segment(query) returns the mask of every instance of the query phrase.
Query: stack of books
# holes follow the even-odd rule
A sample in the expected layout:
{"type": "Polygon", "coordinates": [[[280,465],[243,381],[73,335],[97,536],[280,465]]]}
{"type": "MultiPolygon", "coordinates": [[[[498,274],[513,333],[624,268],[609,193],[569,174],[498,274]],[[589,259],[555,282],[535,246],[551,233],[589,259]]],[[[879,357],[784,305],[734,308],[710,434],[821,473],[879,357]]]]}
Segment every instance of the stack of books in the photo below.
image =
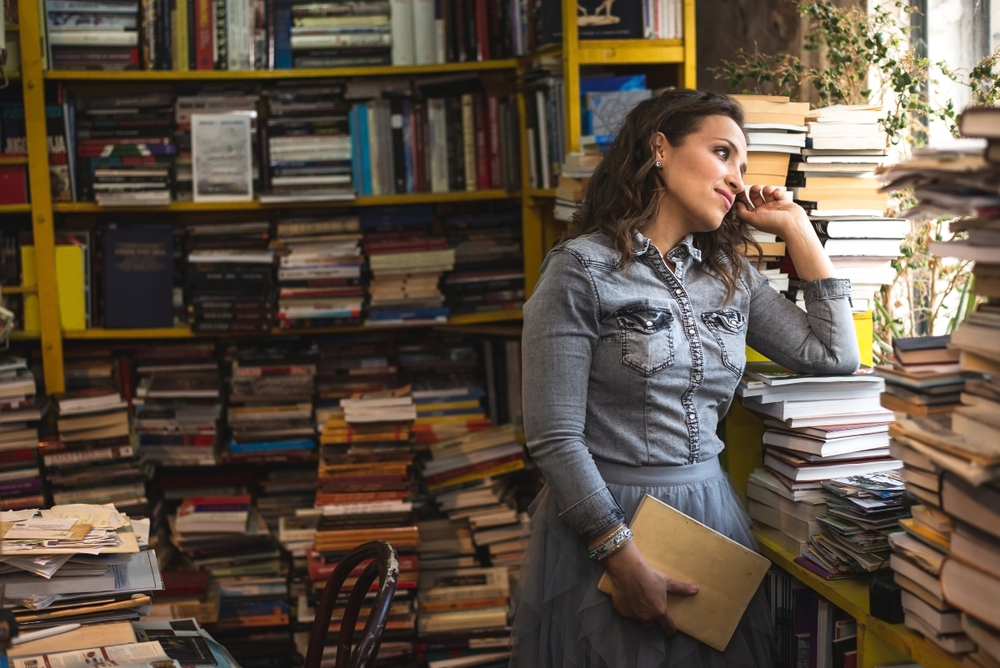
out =
{"type": "MultiPolygon", "coordinates": [[[[145,357],[143,364],[137,364],[138,385],[132,402],[134,413],[134,426],[144,459],[162,466],[212,466],[217,462],[219,439],[218,424],[222,414],[222,384],[214,358],[214,345],[197,344],[188,347],[195,356],[203,352],[207,357],[192,357],[180,364],[169,357],[154,364],[155,358],[145,357]]],[[[155,355],[151,349],[146,355],[155,355]]]]}
{"type": "Polygon", "coordinates": [[[49,51],[48,58],[49,67],[62,70],[124,70],[140,68],[138,23],[139,17],[139,0],[122,2],[104,3],[82,7],[72,3],[50,0],[44,4],[49,51]]]}
{"type": "Polygon", "coordinates": [[[389,2],[372,2],[359,5],[352,10],[349,5],[346,16],[342,4],[295,2],[292,7],[293,22],[290,39],[294,67],[341,67],[391,64],[392,37],[389,22],[389,2]]]}
{"type": "Polygon", "coordinates": [[[938,413],[950,413],[958,404],[967,379],[978,375],[964,372],[959,368],[959,349],[949,347],[950,335],[920,337],[894,338],[892,342],[893,352],[888,364],[876,367],[875,372],[886,380],[885,390],[881,398],[882,405],[888,409],[921,416],[938,413]]]}
{"type": "Polygon", "coordinates": [[[899,468],[902,464],[889,455],[887,429],[893,414],[880,406],[878,397],[885,383],[866,368],[851,376],[816,376],[794,373],[771,363],[750,363],[736,392],[746,408],[765,416],[765,471],[757,471],[750,479],[760,499],[751,507],[751,516],[768,527],[763,533],[796,555],[806,558],[810,566],[828,576],[857,571],[861,565],[878,566],[851,552],[858,549],[851,540],[841,540],[847,531],[857,533],[864,530],[863,522],[847,527],[845,513],[834,513],[829,499],[823,495],[825,481],[837,478],[884,474],[899,468]],[[775,495],[793,503],[783,504],[775,495]],[[827,504],[825,513],[820,505],[827,504]]]}
{"type": "Polygon", "coordinates": [[[42,492],[38,451],[38,423],[47,412],[47,402],[44,397],[36,398],[36,385],[34,377],[24,358],[4,355],[0,361],[0,424],[0,510],[13,510],[44,506],[44,496],[42,492]]]}
{"type": "Polygon", "coordinates": [[[734,98],[744,107],[745,116],[744,121],[748,136],[747,171],[743,177],[744,184],[785,186],[792,155],[797,156],[806,144],[806,133],[805,116],[809,109],[809,103],[791,102],[788,97],[761,95],[738,95],[734,98]]]}
{"type": "MultiPolygon", "coordinates": [[[[421,574],[418,596],[419,600],[418,631],[422,639],[429,640],[441,635],[460,636],[463,632],[484,635],[488,630],[496,634],[503,634],[506,629],[510,589],[508,571],[503,567],[473,567],[469,568],[429,570],[421,574]]],[[[509,655],[509,651],[500,651],[495,658],[499,660],[509,655]]],[[[473,652],[459,650],[459,656],[465,656],[473,652]]]]}
{"type": "Polygon", "coordinates": [[[262,144],[266,157],[262,166],[262,202],[315,200],[320,201],[354,198],[351,129],[348,122],[349,104],[343,100],[344,85],[342,81],[282,82],[264,92],[268,117],[261,127],[264,132],[262,144]]]}
{"type": "Polygon", "coordinates": [[[359,243],[362,237],[357,217],[302,217],[279,220],[276,226],[275,250],[279,257],[278,279],[278,319],[282,329],[296,329],[361,324],[366,291],[361,278],[364,260],[359,243]]]}
{"type": "Polygon", "coordinates": [[[316,385],[316,421],[318,431],[322,429],[331,415],[344,416],[339,401],[358,393],[377,392],[399,386],[397,368],[390,358],[396,353],[388,338],[381,334],[370,333],[363,335],[338,337],[335,342],[320,343],[320,360],[317,366],[316,385]]]}
{"type": "Polygon", "coordinates": [[[165,92],[125,96],[82,98],[77,101],[76,136],[77,177],[82,200],[92,199],[103,206],[168,205],[172,200],[172,184],[174,160],[176,151],[171,120],[173,113],[173,97],[165,92]]]}
{"type": "Polygon", "coordinates": [[[873,295],[885,284],[891,284],[896,274],[889,263],[900,255],[900,243],[909,231],[909,222],[885,217],[888,201],[886,194],[880,191],[874,172],[886,157],[887,137],[879,122],[885,113],[880,107],[835,105],[810,111],[807,117],[809,130],[808,145],[789,179],[795,197],[809,213],[840,276],[851,279],[853,308],[857,311],[870,311],[873,307],[873,295]]]}
{"type": "Polygon", "coordinates": [[[461,437],[469,433],[490,427],[491,423],[481,404],[486,392],[477,383],[458,380],[442,381],[436,382],[425,380],[415,385],[412,393],[417,411],[417,418],[413,426],[416,448],[421,451],[438,442],[461,437]]]}
{"type": "Polygon", "coordinates": [[[191,128],[192,114],[234,114],[248,116],[252,119],[252,129],[256,123],[259,95],[237,88],[226,92],[208,91],[192,95],[179,95],[176,99],[174,110],[175,134],[177,149],[177,157],[175,163],[175,195],[177,201],[193,201],[193,174],[191,128]]]}
{"type": "Polygon", "coordinates": [[[316,449],[312,401],[318,349],[301,350],[287,345],[273,348],[239,348],[231,365],[229,402],[227,413],[230,436],[225,457],[229,462],[270,463],[278,461],[311,461],[316,449]]]}
{"type": "Polygon", "coordinates": [[[274,251],[269,248],[270,224],[266,221],[213,225],[191,225],[186,228],[185,297],[189,311],[189,323],[193,332],[213,332],[270,333],[274,319],[273,276],[274,251]]]}
{"type": "Polygon", "coordinates": [[[46,478],[51,485],[53,503],[114,503],[125,512],[144,515],[148,508],[144,474],[140,464],[138,448],[131,444],[128,406],[117,391],[94,389],[54,395],[56,401],[58,436],[41,441],[40,449],[46,469],[46,478]]]}
{"type": "Polygon", "coordinates": [[[553,214],[556,220],[567,222],[571,221],[573,216],[584,203],[586,191],[594,171],[603,159],[603,154],[598,148],[592,148],[584,151],[567,153],[563,162],[560,166],[553,210],[553,214]]]}
{"type": "Polygon", "coordinates": [[[189,497],[184,499],[174,516],[170,518],[171,540],[184,556],[183,566],[189,570],[207,570],[217,582],[220,596],[217,620],[208,627],[240,661],[240,656],[280,656],[288,644],[289,605],[287,580],[276,544],[262,519],[254,508],[249,494],[217,497],[189,497]],[[268,647],[256,640],[259,634],[275,634],[274,647],[268,647]],[[279,643],[282,637],[286,645],[283,649],[279,643]]]}
{"type": "Polygon", "coordinates": [[[363,246],[372,276],[369,286],[370,301],[366,325],[394,325],[425,322],[445,322],[449,313],[439,286],[442,275],[454,268],[455,250],[449,247],[445,237],[431,234],[432,212],[428,207],[396,207],[364,212],[361,219],[364,235],[363,246]]]}
{"type": "Polygon", "coordinates": [[[111,504],[96,505],[74,503],[65,505],[57,504],[46,510],[29,509],[5,513],[4,521],[11,523],[0,542],[0,553],[4,559],[6,571],[0,578],[0,585],[5,589],[5,606],[13,612],[22,635],[27,631],[75,622],[89,626],[109,621],[138,619],[149,608],[151,592],[163,589],[155,553],[147,550],[148,523],[134,521],[111,504]]]}
{"type": "Polygon", "coordinates": [[[521,242],[521,211],[447,216],[444,221],[449,246],[455,249],[455,269],[447,275],[444,282],[445,300],[452,314],[520,309],[525,299],[523,261],[521,242]]]}
{"type": "MultiPolygon", "coordinates": [[[[995,312],[1000,290],[989,280],[974,282],[972,288],[983,301],[951,335],[948,346],[958,352],[958,372],[951,374],[949,391],[959,390],[959,405],[951,404],[947,411],[922,413],[903,405],[889,433],[911,472],[906,486],[923,504],[914,508],[912,524],[904,527],[912,540],[894,540],[893,566],[896,579],[904,588],[905,623],[948,651],[965,654],[964,661],[971,666],[993,666],[1000,662],[1000,620],[994,600],[1000,593],[1000,452],[997,448],[1000,426],[996,418],[1000,404],[1000,347],[995,312]]],[[[989,232],[998,229],[996,213],[1000,200],[996,192],[997,164],[986,159],[983,145],[958,149],[928,150],[908,161],[881,170],[888,190],[917,182],[915,212],[932,210],[938,215],[968,216],[953,223],[955,230],[980,230],[973,240],[931,242],[930,253],[975,262],[973,271],[988,277],[1000,264],[1000,245],[989,232]]],[[[995,126],[996,109],[972,110],[971,117],[992,119],[987,131],[995,126]]],[[[964,113],[959,128],[967,124],[964,113]]]]}

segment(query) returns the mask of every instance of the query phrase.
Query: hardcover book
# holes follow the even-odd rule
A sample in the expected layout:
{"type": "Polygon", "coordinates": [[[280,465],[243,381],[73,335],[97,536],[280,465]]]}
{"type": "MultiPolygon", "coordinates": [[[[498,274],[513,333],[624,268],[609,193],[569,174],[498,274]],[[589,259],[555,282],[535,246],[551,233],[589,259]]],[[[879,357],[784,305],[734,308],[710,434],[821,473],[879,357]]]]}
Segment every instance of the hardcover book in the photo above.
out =
{"type": "Polygon", "coordinates": [[[104,323],[106,328],[152,328],[173,326],[173,229],[168,226],[129,226],[109,225],[104,232],[104,323]]]}

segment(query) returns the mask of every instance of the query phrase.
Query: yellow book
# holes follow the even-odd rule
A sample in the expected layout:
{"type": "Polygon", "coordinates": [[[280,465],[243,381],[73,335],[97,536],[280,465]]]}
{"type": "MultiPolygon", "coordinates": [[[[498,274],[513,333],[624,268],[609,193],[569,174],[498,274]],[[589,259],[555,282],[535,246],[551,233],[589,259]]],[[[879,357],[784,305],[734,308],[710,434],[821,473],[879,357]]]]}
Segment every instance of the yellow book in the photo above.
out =
{"type": "Polygon", "coordinates": [[[175,10],[172,13],[172,24],[174,59],[173,68],[178,71],[189,71],[189,60],[188,56],[189,50],[188,17],[188,2],[177,2],[175,10]]]}
{"type": "MultiPolygon", "coordinates": [[[[722,652],[726,648],[745,610],[771,564],[769,560],[649,495],[644,495],[630,525],[636,546],[650,566],[679,581],[698,584],[699,592],[689,597],[668,595],[668,609],[679,630],[722,652]]],[[[597,585],[602,592],[611,593],[613,584],[606,572],[597,585]]]]}
{"type": "MultiPolygon", "coordinates": [[[[63,330],[86,330],[86,305],[85,292],[86,280],[83,247],[74,245],[58,245],[56,249],[56,277],[61,326],[63,330]]],[[[34,246],[21,246],[22,284],[24,288],[36,288],[38,284],[36,256],[34,246]]],[[[24,294],[24,331],[39,331],[41,327],[40,320],[40,306],[38,294],[24,294]]]]}
{"type": "Polygon", "coordinates": [[[83,247],[74,245],[61,245],[56,247],[56,275],[61,326],[63,330],[81,330],[86,329],[86,309],[85,290],[86,280],[83,247]]]}

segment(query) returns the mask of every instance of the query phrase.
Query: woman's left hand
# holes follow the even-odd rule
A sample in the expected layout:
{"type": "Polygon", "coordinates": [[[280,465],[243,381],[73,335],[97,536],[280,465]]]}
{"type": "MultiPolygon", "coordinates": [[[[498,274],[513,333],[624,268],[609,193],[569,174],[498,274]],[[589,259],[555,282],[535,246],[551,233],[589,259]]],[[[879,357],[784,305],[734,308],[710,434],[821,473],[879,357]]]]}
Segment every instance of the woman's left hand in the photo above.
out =
{"type": "Polygon", "coordinates": [[[808,217],[803,209],[793,201],[790,194],[783,187],[754,185],[750,187],[747,194],[738,193],[736,203],[736,214],[741,221],[763,232],[777,235],[783,238],[795,230],[800,230],[804,227],[809,227],[808,217]]]}

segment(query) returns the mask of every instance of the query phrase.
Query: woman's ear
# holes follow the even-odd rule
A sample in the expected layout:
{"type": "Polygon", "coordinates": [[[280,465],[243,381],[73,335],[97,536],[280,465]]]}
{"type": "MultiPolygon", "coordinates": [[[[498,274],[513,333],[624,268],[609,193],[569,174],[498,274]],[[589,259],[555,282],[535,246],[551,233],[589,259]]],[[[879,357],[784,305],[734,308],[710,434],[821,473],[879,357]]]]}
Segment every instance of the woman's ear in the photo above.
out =
{"type": "Polygon", "coordinates": [[[670,146],[668,141],[662,132],[656,132],[653,136],[652,140],[653,154],[653,160],[665,161],[667,152],[670,146]]]}

